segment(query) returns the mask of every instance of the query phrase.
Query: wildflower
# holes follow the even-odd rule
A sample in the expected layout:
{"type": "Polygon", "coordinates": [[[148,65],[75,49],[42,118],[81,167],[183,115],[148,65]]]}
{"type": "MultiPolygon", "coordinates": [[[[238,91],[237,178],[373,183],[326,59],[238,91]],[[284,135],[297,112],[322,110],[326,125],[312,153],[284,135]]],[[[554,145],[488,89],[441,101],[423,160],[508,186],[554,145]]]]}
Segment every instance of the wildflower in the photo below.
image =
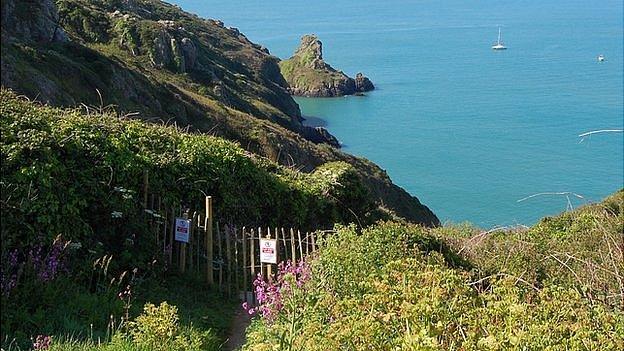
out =
{"type": "Polygon", "coordinates": [[[35,340],[33,344],[33,349],[36,350],[47,350],[51,346],[52,338],[51,336],[43,335],[38,335],[35,340]]]}
{"type": "Polygon", "coordinates": [[[248,308],[248,304],[243,304],[243,308],[251,315],[259,312],[263,318],[270,322],[274,321],[278,313],[282,310],[284,297],[289,295],[295,287],[301,289],[310,278],[310,266],[303,260],[295,264],[290,261],[278,263],[278,268],[277,279],[267,282],[260,273],[253,282],[256,298],[260,306],[256,308],[248,308]]]}

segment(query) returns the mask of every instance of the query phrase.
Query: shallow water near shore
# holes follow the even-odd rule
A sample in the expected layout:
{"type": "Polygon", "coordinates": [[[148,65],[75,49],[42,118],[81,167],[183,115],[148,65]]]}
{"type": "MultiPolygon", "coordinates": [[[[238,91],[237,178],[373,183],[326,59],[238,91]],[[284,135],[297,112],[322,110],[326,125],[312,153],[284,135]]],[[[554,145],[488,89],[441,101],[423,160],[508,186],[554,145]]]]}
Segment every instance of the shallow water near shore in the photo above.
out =
{"type": "Polygon", "coordinates": [[[541,217],[565,210],[569,203],[565,195],[545,195],[517,201],[533,194],[547,192],[572,192],[584,198],[568,195],[573,206],[598,200],[623,187],[623,133],[596,134],[582,141],[577,135],[590,130],[623,128],[623,26],[621,1],[528,1],[510,4],[498,1],[371,1],[345,2],[320,0],[313,3],[296,1],[222,1],[176,0],[184,9],[204,17],[222,19],[227,26],[238,27],[251,41],[264,45],[276,56],[287,58],[292,54],[303,34],[316,33],[324,44],[324,58],[328,63],[352,76],[360,71],[369,76],[378,89],[362,97],[296,99],[310,124],[323,125],[345,145],[344,151],[368,158],[387,170],[393,180],[428,206],[444,221],[469,221],[481,227],[515,224],[532,224],[541,217]],[[490,48],[497,35],[500,24],[508,50],[494,53],[490,48]],[[605,55],[605,62],[597,62],[598,53],[605,55]]]}

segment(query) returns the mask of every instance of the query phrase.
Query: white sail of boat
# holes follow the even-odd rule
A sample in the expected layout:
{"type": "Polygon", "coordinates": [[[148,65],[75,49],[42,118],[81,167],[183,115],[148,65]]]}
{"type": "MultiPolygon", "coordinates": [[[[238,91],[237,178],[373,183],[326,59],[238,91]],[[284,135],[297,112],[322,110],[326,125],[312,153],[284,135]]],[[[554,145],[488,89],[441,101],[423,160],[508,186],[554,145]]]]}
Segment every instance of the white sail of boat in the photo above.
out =
{"type": "Polygon", "coordinates": [[[497,42],[492,45],[492,49],[495,50],[506,50],[507,48],[502,41],[501,32],[501,28],[499,27],[498,35],[498,39],[497,42]]]}

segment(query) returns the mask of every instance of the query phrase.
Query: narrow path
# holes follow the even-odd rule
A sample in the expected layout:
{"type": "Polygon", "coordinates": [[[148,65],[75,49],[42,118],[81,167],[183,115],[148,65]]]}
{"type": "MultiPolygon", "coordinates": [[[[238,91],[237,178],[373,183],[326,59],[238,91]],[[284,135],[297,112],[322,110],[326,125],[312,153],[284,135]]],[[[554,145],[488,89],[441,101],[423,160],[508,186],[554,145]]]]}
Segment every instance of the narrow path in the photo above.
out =
{"type": "Polygon", "coordinates": [[[228,338],[224,346],[224,351],[233,351],[237,350],[244,345],[245,341],[245,332],[246,328],[250,325],[251,320],[251,316],[245,311],[241,308],[237,312],[232,321],[228,338]]]}

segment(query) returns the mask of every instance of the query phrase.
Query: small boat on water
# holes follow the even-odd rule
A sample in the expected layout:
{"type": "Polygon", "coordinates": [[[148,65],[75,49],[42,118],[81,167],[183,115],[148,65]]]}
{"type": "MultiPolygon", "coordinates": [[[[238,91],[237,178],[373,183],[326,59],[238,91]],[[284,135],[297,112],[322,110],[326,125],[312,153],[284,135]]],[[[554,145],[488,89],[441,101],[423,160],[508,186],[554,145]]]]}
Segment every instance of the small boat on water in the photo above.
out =
{"type": "Polygon", "coordinates": [[[501,36],[501,28],[499,27],[498,35],[498,39],[497,42],[492,45],[492,49],[495,50],[506,50],[507,48],[502,41],[501,36]]]}
{"type": "Polygon", "coordinates": [[[601,54],[597,56],[597,60],[598,62],[602,62],[606,60],[605,59],[604,55],[601,54]]]}

